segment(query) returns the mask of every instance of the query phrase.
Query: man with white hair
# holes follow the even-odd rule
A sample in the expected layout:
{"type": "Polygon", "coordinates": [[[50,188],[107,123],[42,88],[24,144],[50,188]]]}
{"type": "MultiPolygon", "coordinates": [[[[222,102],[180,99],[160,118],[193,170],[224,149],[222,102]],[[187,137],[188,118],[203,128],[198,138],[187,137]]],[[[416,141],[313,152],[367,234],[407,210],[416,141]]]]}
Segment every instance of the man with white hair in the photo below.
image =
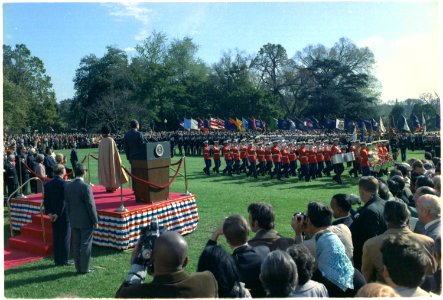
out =
{"type": "Polygon", "coordinates": [[[435,190],[437,191],[440,196],[441,194],[441,179],[440,175],[436,175],[432,178],[432,182],[433,180],[435,190]]]}
{"type": "Polygon", "coordinates": [[[419,220],[424,223],[424,235],[431,237],[435,241],[436,238],[441,235],[441,201],[440,197],[433,195],[426,194],[419,197],[416,202],[416,206],[419,220]]]}

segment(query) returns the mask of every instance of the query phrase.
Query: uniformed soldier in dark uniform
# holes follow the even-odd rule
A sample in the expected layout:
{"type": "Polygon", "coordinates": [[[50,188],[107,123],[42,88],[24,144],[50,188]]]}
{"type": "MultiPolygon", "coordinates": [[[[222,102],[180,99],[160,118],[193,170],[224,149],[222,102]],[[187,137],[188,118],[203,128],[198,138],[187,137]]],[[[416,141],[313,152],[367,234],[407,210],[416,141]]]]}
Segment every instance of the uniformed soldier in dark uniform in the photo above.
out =
{"type": "Polygon", "coordinates": [[[405,162],[406,160],[406,151],[408,147],[408,141],[407,137],[402,135],[399,140],[399,146],[401,154],[401,158],[402,162],[405,162]]]}
{"type": "Polygon", "coordinates": [[[397,161],[399,147],[398,142],[398,138],[396,137],[392,137],[389,142],[390,152],[394,161],[397,161]]]}
{"type": "Polygon", "coordinates": [[[7,158],[4,167],[6,175],[7,180],[8,192],[8,196],[11,196],[12,194],[18,187],[19,182],[16,167],[15,157],[14,154],[10,154],[7,158]]]}

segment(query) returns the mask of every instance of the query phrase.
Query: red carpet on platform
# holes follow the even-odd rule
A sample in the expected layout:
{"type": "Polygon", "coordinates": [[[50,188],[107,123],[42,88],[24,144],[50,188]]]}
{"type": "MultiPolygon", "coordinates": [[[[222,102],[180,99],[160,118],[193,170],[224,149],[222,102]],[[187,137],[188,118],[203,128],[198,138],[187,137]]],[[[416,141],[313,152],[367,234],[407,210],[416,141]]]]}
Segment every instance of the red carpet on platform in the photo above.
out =
{"type": "Polygon", "coordinates": [[[5,270],[28,263],[36,261],[40,259],[44,258],[44,256],[16,249],[4,249],[4,268],[5,270]]]}

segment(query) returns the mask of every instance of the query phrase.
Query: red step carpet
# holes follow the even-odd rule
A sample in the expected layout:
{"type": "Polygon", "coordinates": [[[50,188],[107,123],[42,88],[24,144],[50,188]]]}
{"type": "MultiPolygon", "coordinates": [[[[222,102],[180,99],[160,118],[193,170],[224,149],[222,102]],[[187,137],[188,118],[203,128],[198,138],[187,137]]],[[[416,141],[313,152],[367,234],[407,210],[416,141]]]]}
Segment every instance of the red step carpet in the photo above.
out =
{"type": "Polygon", "coordinates": [[[44,256],[16,249],[4,249],[4,268],[5,270],[28,263],[36,261],[40,259],[44,258],[44,256]]]}

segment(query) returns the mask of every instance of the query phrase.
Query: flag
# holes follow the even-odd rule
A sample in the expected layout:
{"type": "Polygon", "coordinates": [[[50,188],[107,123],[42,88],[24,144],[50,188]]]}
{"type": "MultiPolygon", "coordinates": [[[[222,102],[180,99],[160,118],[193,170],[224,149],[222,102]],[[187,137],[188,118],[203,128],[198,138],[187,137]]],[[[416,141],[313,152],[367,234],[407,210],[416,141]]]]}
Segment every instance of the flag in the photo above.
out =
{"type": "Polygon", "coordinates": [[[179,126],[183,128],[184,128],[184,121],[179,121],[179,126]]]}
{"type": "Polygon", "coordinates": [[[287,120],[289,124],[289,130],[296,130],[296,126],[294,122],[295,121],[293,121],[289,119],[287,119],[287,120]]]}
{"type": "Polygon", "coordinates": [[[312,128],[315,129],[319,129],[321,128],[320,123],[316,118],[312,118],[312,124],[313,124],[312,128]]]}
{"type": "Polygon", "coordinates": [[[372,122],[368,120],[363,120],[364,126],[365,124],[366,132],[371,132],[373,130],[372,126],[372,122]]]}
{"type": "Polygon", "coordinates": [[[426,133],[427,128],[426,127],[426,122],[423,112],[422,113],[422,129],[423,133],[426,133]]]}
{"type": "Polygon", "coordinates": [[[243,127],[242,126],[242,121],[237,118],[235,120],[235,125],[238,130],[242,132],[245,131],[243,127]]]}
{"type": "Polygon", "coordinates": [[[257,130],[256,121],[256,120],[253,116],[251,120],[250,126],[252,126],[252,128],[250,129],[257,130]]]}
{"type": "Polygon", "coordinates": [[[413,125],[413,129],[414,128],[416,132],[420,131],[421,129],[420,123],[418,117],[414,114],[411,115],[411,120],[413,125]]]}
{"type": "Polygon", "coordinates": [[[296,129],[301,130],[305,130],[305,127],[304,122],[297,118],[296,117],[294,121],[295,123],[296,129]]]}
{"type": "Polygon", "coordinates": [[[199,129],[205,128],[204,127],[204,123],[203,119],[199,118],[197,118],[197,125],[199,129]]]}
{"type": "Polygon", "coordinates": [[[241,125],[244,130],[249,130],[249,125],[248,127],[249,122],[244,118],[242,117],[241,125]]]}
{"type": "Polygon", "coordinates": [[[396,128],[396,124],[394,118],[394,116],[391,116],[390,121],[390,125],[389,123],[390,128],[396,128]]]}
{"type": "Polygon", "coordinates": [[[354,128],[351,141],[357,141],[357,128],[355,125],[354,128]]]}
{"type": "Polygon", "coordinates": [[[210,129],[211,128],[210,125],[210,119],[205,119],[203,120],[204,128],[210,129]]]}
{"type": "Polygon", "coordinates": [[[248,118],[250,119],[247,119],[248,125],[248,129],[253,130],[255,130],[254,126],[255,124],[255,120],[254,122],[252,118],[248,118]]]}
{"type": "Polygon", "coordinates": [[[380,116],[379,126],[379,130],[381,133],[385,133],[386,131],[386,130],[383,123],[382,119],[380,116]]]}
{"type": "Polygon", "coordinates": [[[210,129],[219,130],[225,129],[225,121],[221,119],[211,118],[209,120],[209,127],[210,129]]]}
{"type": "Polygon", "coordinates": [[[190,121],[191,119],[191,124],[190,129],[194,130],[198,130],[199,129],[198,122],[198,121],[191,118],[190,121]]]}
{"type": "Polygon", "coordinates": [[[254,119],[254,124],[256,125],[254,125],[256,130],[261,130],[265,127],[264,126],[263,122],[259,119],[254,119]]]}
{"type": "Polygon", "coordinates": [[[411,131],[407,123],[406,119],[404,115],[402,115],[402,118],[400,120],[400,129],[407,132],[411,132],[411,131]]]}
{"type": "Polygon", "coordinates": [[[334,129],[336,125],[336,123],[332,120],[325,117],[323,121],[323,127],[326,129],[334,129]]]}
{"type": "Polygon", "coordinates": [[[308,118],[304,118],[304,120],[303,124],[305,129],[309,129],[308,130],[313,128],[313,124],[312,120],[308,118]]]}
{"type": "Polygon", "coordinates": [[[335,128],[340,130],[344,130],[344,120],[342,119],[336,119],[335,128]]]}
{"type": "Polygon", "coordinates": [[[379,127],[379,124],[375,121],[376,120],[372,118],[371,122],[372,130],[374,131],[378,131],[379,127]]]}
{"type": "Polygon", "coordinates": [[[275,130],[277,127],[277,121],[278,123],[277,119],[273,118],[270,118],[268,121],[268,128],[271,130],[275,130]]]}
{"type": "Polygon", "coordinates": [[[191,129],[191,119],[184,118],[184,123],[183,121],[184,125],[184,128],[187,129],[191,129]]]}
{"type": "Polygon", "coordinates": [[[355,126],[355,125],[354,121],[348,118],[345,118],[344,123],[344,129],[349,130],[353,130],[355,126]]]}

